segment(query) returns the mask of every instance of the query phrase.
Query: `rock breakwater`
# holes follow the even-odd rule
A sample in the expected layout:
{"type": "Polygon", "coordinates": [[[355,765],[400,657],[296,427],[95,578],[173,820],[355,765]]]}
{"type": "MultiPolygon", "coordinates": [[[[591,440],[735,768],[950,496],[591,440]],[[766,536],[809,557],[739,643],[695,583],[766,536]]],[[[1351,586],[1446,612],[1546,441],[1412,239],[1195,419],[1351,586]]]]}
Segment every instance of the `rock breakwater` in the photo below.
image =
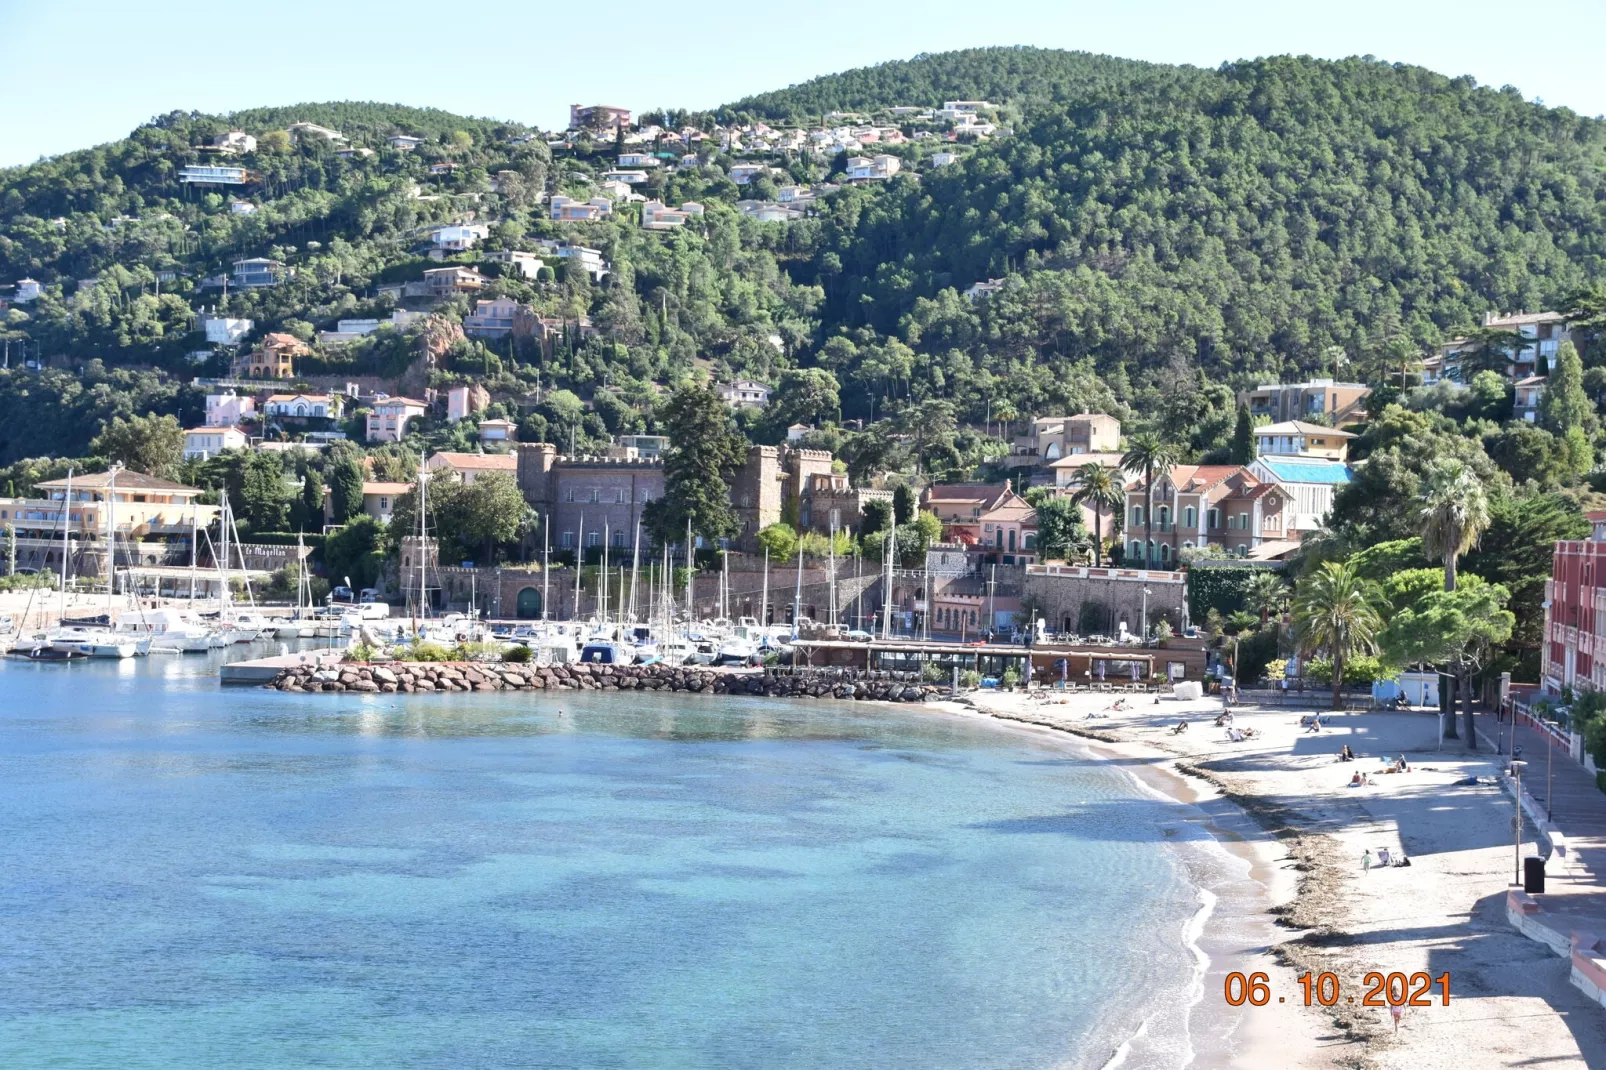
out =
{"type": "Polygon", "coordinates": [[[345,663],[334,666],[299,665],[284,669],[263,686],[284,692],[357,693],[406,693],[523,690],[644,690],[775,697],[812,697],[851,700],[919,702],[938,692],[938,688],[915,681],[884,677],[850,678],[838,675],[647,665],[608,665],[586,664],[535,666],[510,663],[448,662],[396,662],[383,664],[345,663]]]}

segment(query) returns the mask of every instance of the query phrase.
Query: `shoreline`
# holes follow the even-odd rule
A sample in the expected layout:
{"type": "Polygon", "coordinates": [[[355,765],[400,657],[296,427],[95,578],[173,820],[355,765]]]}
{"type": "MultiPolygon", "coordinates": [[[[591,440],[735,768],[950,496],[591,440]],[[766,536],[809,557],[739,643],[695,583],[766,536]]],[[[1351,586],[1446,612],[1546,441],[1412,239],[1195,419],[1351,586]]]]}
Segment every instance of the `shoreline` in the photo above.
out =
{"type": "MultiPolygon", "coordinates": [[[[1299,1021],[1269,1019],[1264,1008],[1230,1008],[1219,996],[1228,972],[1267,972],[1274,990],[1293,991],[1295,970],[1278,954],[1278,946],[1299,932],[1284,927],[1283,917],[1299,893],[1299,881],[1285,866],[1291,860],[1280,842],[1217,784],[1176,755],[1144,742],[1120,738],[1106,731],[1047,723],[1013,710],[960,701],[928,702],[924,708],[970,720],[978,719],[1040,739],[1049,737],[1094,760],[1122,762],[1117,768],[1145,795],[1192,811],[1183,821],[1206,832],[1207,842],[1195,853],[1217,851],[1243,870],[1235,875],[1198,858],[1191,867],[1182,843],[1170,843],[1201,902],[1182,927],[1183,946],[1197,962],[1183,1021],[1191,1052],[1185,1066],[1255,1070],[1269,1066],[1302,1070],[1339,1065],[1320,1049],[1320,1020],[1308,1013],[1299,1021]]],[[[1131,1062],[1134,1042],[1142,1039],[1158,1009],[1100,1065],[1102,1070],[1127,1070],[1144,1064],[1131,1062]]]]}
{"type": "Polygon", "coordinates": [[[1135,781],[1205,815],[1201,827],[1226,851],[1247,859],[1262,894],[1255,901],[1218,903],[1205,926],[1204,945],[1212,960],[1201,1000],[1190,1011],[1190,1031],[1215,1054],[1196,1044],[1196,1066],[1466,1070],[1546,1063],[1593,1066],[1595,1052],[1606,1050],[1606,1014],[1569,984],[1567,964],[1517,933],[1505,919],[1504,901],[1512,876],[1511,801],[1494,782],[1500,760],[1486,750],[1468,754],[1454,740],[1437,749],[1437,717],[1416,713],[1380,712],[1334,715],[1319,736],[1304,731],[1297,710],[1234,708],[1236,726],[1257,729],[1257,738],[1234,743],[1212,725],[1220,700],[1183,701],[1141,696],[1118,712],[1104,695],[1053,696],[1046,704],[1019,693],[983,693],[926,706],[1056,735],[1097,758],[1119,761],[1135,781]],[[1341,999],[1333,1006],[1305,1008],[1295,975],[1333,972],[1343,993],[1364,994],[1370,971],[1451,974],[1452,1001],[1406,1009],[1396,1030],[1387,1010],[1341,999]],[[1233,1009],[1224,1001],[1220,979],[1231,969],[1266,971],[1274,998],[1266,1007],[1233,1009]],[[1409,856],[1412,866],[1362,869],[1361,855],[1384,848],[1409,856]],[[1380,759],[1405,754],[1411,772],[1384,776],[1380,759]],[[1355,764],[1337,764],[1337,749],[1347,742],[1359,755],[1355,764]],[[1373,782],[1352,790],[1346,778],[1363,770],[1373,782]],[[1175,736],[1170,728],[1186,717],[1190,731],[1175,736]]]}

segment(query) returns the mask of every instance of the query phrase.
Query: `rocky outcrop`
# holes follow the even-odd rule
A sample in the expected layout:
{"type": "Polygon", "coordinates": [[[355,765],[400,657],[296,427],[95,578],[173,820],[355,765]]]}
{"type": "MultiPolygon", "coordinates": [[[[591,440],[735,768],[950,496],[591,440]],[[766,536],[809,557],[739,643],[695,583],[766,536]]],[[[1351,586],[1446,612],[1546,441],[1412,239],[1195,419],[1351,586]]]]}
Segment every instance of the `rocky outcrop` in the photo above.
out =
{"type": "Polygon", "coordinates": [[[693,667],[582,664],[546,666],[496,663],[424,663],[394,662],[381,665],[350,663],[320,668],[308,664],[285,669],[264,687],[289,692],[416,693],[512,690],[643,690],[763,697],[832,698],[848,700],[920,702],[939,689],[910,680],[880,678],[861,679],[771,670],[730,670],[693,667]]]}

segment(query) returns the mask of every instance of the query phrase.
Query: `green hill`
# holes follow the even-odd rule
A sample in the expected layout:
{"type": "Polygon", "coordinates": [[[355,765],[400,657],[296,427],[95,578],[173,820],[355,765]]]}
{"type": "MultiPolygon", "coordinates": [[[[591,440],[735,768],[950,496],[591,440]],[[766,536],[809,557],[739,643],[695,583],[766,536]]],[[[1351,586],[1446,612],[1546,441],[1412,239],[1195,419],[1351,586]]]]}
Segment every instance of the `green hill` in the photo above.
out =
{"type": "Polygon", "coordinates": [[[744,98],[720,110],[725,119],[745,116],[784,121],[815,119],[833,111],[866,111],[898,105],[933,107],[952,99],[1010,101],[1020,105],[1044,103],[1087,89],[1113,90],[1134,77],[1159,73],[1172,80],[1188,81],[1202,73],[1190,68],[1161,66],[1102,55],[1019,46],[977,48],[898,60],[816,78],[801,84],[744,98]]]}
{"type": "MultiPolygon", "coordinates": [[[[309,339],[341,318],[389,315],[377,285],[419,277],[427,224],[474,218],[492,227],[480,249],[536,249],[539,239],[569,239],[602,250],[613,271],[601,281],[553,260],[551,279],[495,278],[490,288],[567,322],[590,315],[599,335],[568,334],[552,354],[509,342],[453,342],[431,371],[437,380],[482,378],[515,417],[536,410],[572,429],[579,416],[536,401],[557,386],[593,403],[587,434],[652,427],[661,390],[691,374],[746,374],[777,381],[791,368],[823,368],[838,385],[843,417],[879,418],[909,403],[947,402],[959,425],[1092,406],[1119,413],[1130,427],[1155,426],[1200,452],[1221,446],[1231,422],[1231,388],[1258,379],[1325,373],[1396,383],[1401,362],[1488,310],[1551,307],[1582,285],[1606,277],[1606,123],[1429,71],[1371,61],[1277,57],[1200,70],[1028,48],[967,50],[849,71],[731,104],[722,114],[782,118],[981,98],[1002,106],[1003,134],[975,145],[915,139],[893,148],[907,165],[894,180],[822,195],[808,219],[760,224],[739,212],[738,199],[772,199],[779,184],[841,180],[834,160],[773,157],[783,173],[738,187],[727,176],[730,157],[652,176],[644,194],[707,206],[698,224],[670,233],[643,232],[630,205],[600,224],[555,224],[545,217],[543,194],[589,197],[614,161],[612,138],[553,154],[522,125],[399,106],[336,101],[215,116],[172,112],[115,143],[0,172],[0,283],[31,276],[47,286],[39,302],[4,314],[4,337],[66,370],[90,361],[188,378],[198,310],[217,308],[309,339]],[[239,125],[263,142],[245,162],[258,180],[244,191],[192,189],[176,179],[214,135],[239,125]],[[276,289],[223,294],[204,283],[241,256],[272,256],[295,271],[276,289]],[[336,128],[358,152],[281,131],[298,120],[336,128]],[[964,289],[987,279],[1005,280],[992,296],[967,301],[964,289]],[[426,139],[411,153],[387,146],[398,131],[426,139]],[[957,149],[959,163],[931,166],[937,147],[957,149]]],[[[331,374],[394,375],[418,356],[411,339],[385,333],[347,348],[317,346],[302,367],[331,374]]],[[[32,450],[78,451],[98,428],[53,425],[48,440],[8,439],[0,463],[32,450]]],[[[74,412],[120,412],[118,377],[103,375],[74,412]]],[[[953,440],[953,465],[991,447],[965,431],[953,440]]],[[[177,407],[177,396],[147,385],[140,396],[177,407]]],[[[436,309],[449,321],[468,311],[461,297],[436,309]]],[[[0,379],[0,393],[27,389],[25,374],[0,379]]]]}

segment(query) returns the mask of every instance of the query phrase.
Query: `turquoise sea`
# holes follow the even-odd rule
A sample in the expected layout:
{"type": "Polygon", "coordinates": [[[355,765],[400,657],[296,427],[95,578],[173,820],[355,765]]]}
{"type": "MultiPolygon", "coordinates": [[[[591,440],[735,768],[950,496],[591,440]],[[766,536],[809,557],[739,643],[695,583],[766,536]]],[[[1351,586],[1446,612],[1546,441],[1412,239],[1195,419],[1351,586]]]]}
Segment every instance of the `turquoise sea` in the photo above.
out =
{"type": "Polygon", "coordinates": [[[644,694],[321,696],[219,688],[209,658],[154,658],[118,663],[0,664],[0,1067],[913,1068],[1099,1067],[1141,1026],[1147,1065],[1179,1064],[1196,956],[1183,937],[1202,900],[1172,846],[1178,808],[1143,794],[1122,771],[1051,741],[949,716],[851,704],[644,694]]]}

